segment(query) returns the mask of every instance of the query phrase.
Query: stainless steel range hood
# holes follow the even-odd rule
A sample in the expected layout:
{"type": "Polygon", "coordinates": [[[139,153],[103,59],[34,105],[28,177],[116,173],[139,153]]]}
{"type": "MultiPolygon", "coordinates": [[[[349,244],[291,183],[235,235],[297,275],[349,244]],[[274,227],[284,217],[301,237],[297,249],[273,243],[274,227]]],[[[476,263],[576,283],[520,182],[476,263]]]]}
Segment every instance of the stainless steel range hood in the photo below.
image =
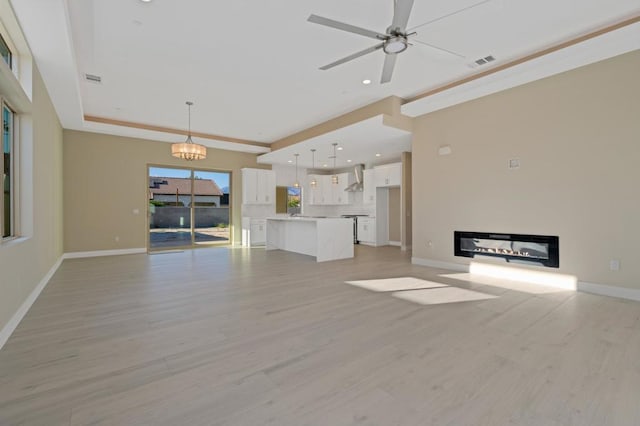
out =
{"type": "Polygon", "coordinates": [[[355,177],[356,182],[346,187],[344,191],[349,192],[362,192],[363,190],[363,172],[364,166],[362,165],[356,165],[354,169],[355,177]]]}

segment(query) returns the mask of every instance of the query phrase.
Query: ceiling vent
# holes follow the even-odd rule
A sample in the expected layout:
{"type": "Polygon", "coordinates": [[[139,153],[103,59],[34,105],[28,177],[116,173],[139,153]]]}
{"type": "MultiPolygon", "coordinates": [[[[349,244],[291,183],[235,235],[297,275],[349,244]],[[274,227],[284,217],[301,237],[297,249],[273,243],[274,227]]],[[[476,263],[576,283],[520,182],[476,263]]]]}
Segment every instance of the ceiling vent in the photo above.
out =
{"type": "Polygon", "coordinates": [[[478,59],[474,61],[477,65],[482,65],[486,64],[495,60],[495,58],[491,55],[490,55],[483,58],[478,59]]]}
{"type": "Polygon", "coordinates": [[[85,76],[86,81],[97,84],[101,84],[102,80],[100,76],[86,73],[85,76]]]}
{"type": "Polygon", "coordinates": [[[473,68],[485,65],[491,62],[495,61],[495,57],[491,55],[489,55],[475,60],[468,65],[473,68]]]}

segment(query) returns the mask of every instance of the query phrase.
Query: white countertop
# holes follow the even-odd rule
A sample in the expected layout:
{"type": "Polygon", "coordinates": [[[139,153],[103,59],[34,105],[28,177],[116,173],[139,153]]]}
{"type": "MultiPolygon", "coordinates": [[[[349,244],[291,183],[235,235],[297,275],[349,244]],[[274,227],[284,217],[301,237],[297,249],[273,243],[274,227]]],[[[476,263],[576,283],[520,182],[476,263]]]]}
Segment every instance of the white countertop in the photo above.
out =
{"type": "Polygon", "coordinates": [[[324,217],[302,216],[272,216],[267,218],[267,220],[291,221],[304,221],[311,222],[341,220],[347,220],[352,221],[352,218],[332,217],[324,217]]]}

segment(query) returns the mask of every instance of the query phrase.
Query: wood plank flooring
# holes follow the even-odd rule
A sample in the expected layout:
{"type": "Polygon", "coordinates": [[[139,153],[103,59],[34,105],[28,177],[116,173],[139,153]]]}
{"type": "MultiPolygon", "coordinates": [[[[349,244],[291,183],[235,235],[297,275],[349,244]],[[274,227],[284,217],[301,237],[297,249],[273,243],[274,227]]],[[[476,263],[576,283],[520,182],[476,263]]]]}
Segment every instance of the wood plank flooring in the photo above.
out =
{"type": "Polygon", "coordinates": [[[376,248],[357,246],[356,258],[320,264],[305,255],[258,249],[222,248],[192,250],[179,253],[66,260],[0,353],[0,425],[474,425],[640,425],[640,303],[574,292],[529,293],[491,284],[454,279],[450,272],[411,265],[407,255],[392,247],[376,248]],[[345,284],[349,281],[410,276],[497,296],[493,299],[425,306],[345,284]]]}

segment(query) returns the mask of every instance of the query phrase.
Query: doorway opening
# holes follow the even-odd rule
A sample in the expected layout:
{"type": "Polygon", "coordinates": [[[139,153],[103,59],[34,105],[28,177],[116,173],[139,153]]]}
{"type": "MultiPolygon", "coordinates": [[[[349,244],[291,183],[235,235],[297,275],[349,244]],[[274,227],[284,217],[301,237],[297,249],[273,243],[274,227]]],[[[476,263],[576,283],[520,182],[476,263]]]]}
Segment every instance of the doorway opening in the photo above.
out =
{"type": "Polygon", "coordinates": [[[148,188],[148,251],[168,250],[179,248],[189,248],[207,245],[229,244],[231,239],[231,203],[230,194],[231,172],[224,171],[158,166],[149,165],[147,170],[148,188]]]}

